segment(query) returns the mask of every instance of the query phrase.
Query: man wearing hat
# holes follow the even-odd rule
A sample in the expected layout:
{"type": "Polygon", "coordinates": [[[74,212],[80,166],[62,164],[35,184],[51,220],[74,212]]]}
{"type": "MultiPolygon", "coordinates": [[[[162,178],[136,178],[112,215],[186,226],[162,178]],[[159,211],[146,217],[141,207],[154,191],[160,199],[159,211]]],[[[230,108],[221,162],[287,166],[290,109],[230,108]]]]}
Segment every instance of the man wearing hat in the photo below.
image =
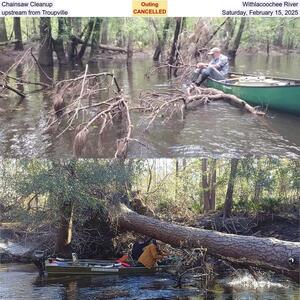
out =
{"type": "Polygon", "coordinates": [[[212,59],[209,64],[203,63],[199,63],[197,64],[197,68],[194,72],[193,76],[192,77],[192,82],[196,84],[198,86],[200,86],[202,82],[203,82],[209,77],[216,80],[223,80],[227,77],[229,70],[229,62],[228,57],[222,54],[221,53],[221,49],[217,47],[213,47],[207,54],[212,55],[212,59]]]}

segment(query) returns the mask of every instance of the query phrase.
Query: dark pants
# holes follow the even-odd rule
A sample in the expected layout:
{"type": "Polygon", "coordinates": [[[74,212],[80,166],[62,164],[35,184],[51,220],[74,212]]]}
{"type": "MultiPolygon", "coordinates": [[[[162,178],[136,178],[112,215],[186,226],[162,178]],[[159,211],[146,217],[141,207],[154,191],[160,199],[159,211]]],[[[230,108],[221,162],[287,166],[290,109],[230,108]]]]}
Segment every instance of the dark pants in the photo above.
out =
{"type": "Polygon", "coordinates": [[[208,68],[196,69],[194,72],[192,76],[192,82],[199,86],[199,85],[209,77],[216,80],[224,80],[225,78],[225,76],[219,72],[216,68],[212,67],[206,67],[208,68]]]}

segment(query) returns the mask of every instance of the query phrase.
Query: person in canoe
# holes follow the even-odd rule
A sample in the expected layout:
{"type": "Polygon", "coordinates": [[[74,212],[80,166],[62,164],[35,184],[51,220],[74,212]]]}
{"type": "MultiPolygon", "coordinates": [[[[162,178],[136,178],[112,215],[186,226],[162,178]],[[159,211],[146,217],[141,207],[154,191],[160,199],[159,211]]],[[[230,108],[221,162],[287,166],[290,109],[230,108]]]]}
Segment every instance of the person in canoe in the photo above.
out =
{"type": "Polygon", "coordinates": [[[148,238],[144,240],[140,239],[135,242],[132,247],[131,253],[131,257],[133,260],[134,261],[138,261],[139,258],[143,252],[144,248],[149,245],[152,239],[153,238],[148,238]]]}
{"type": "Polygon", "coordinates": [[[152,239],[150,244],[144,248],[143,252],[140,256],[138,260],[138,262],[147,268],[149,268],[149,269],[153,267],[158,263],[156,262],[164,257],[164,254],[160,250],[157,244],[156,240],[152,239]]]}
{"type": "Polygon", "coordinates": [[[192,82],[198,86],[199,86],[209,77],[216,80],[222,80],[226,79],[227,76],[229,71],[229,58],[221,53],[221,49],[217,47],[214,47],[207,53],[212,56],[212,60],[207,64],[208,63],[198,63],[196,68],[192,76],[192,82]]]}

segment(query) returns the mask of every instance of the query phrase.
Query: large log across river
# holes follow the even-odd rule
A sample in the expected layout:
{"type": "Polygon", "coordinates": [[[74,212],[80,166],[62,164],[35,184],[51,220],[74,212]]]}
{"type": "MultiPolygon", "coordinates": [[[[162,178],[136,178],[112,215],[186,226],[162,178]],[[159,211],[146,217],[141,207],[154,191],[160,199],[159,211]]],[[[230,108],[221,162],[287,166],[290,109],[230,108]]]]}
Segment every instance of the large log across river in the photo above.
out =
{"type": "Polygon", "coordinates": [[[300,243],[280,240],[273,238],[265,238],[250,236],[237,235],[179,225],[159,220],[149,217],[141,215],[129,209],[124,204],[120,205],[118,220],[119,225],[122,229],[131,230],[157,239],[176,247],[196,248],[201,247],[206,248],[208,253],[222,258],[241,263],[273,270],[284,273],[296,280],[299,275],[300,243]]]}

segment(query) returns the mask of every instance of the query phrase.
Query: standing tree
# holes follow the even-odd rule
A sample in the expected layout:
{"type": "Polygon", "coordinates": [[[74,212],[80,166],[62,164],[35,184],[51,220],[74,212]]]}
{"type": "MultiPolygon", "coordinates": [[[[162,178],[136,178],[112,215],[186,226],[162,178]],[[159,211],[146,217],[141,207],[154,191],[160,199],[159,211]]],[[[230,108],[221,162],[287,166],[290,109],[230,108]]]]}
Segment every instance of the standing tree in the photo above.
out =
{"type": "Polygon", "coordinates": [[[104,18],[102,23],[101,38],[101,44],[105,44],[104,45],[108,44],[108,32],[109,18],[104,18]]]}
{"type": "Polygon", "coordinates": [[[66,35],[65,24],[65,18],[57,18],[58,26],[58,35],[56,40],[54,39],[52,40],[53,44],[53,48],[57,55],[59,65],[62,65],[67,64],[67,60],[64,47],[64,36],[66,35]]]}
{"type": "Polygon", "coordinates": [[[80,61],[82,60],[84,55],[93,31],[94,25],[95,22],[93,18],[90,18],[90,19],[87,26],[87,31],[85,33],[84,40],[82,41],[82,45],[78,54],[78,60],[80,61]]]}
{"type": "Polygon", "coordinates": [[[127,65],[130,65],[132,63],[133,51],[133,34],[131,29],[129,32],[128,38],[127,51],[127,65]]]}
{"type": "Polygon", "coordinates": [[[160,33],[158,29],[154,19],[151,19],[152,23],[153,26],[156,32],[157,38],[157,45],[153,56],[153,60],[155,61],[159,61],[160,57],[163,58],[165,45],[166,44],[167,36],[168,31],[170,26],[170,18],[167,17],[164,23],[162,35],[160,33]]]}
{"type": "Polygon", "coordinates": [[[100,38],[100,34],[102,19],[98,17],[95,20],[91,41],[91,45],[90,58],[92,58],[95,54],[95,53],[98,49],[100,38]]]}
{"type": "Polygon", "coordinates": [[[41,19],[40,17],[40,44],[38,61],[41,66],[52,66],[53,64],[53,46],[52,42],[51,25],[51,18],[46,18],[42,17],[41,19]]]}
{"type": "Polygon", "coordinates": [[[213,159],[208,163],[208,159],[202,159],[202,178],[203,200],[203,209],[204,213],[209,212],[207,211],[215,210],[215,197],[216,191],[215,193],[216,185],[216,161],[217,160],[213,159]]]}
{"type": "Polygon", "coordinates": [[[8,38],[7,37],[7,33],[5,21],[5,18],[1,17],[3,18],[0,18],[0,42],[7,42],[8,38]]]}
{"type": "Polygon", "coordinates": [[[232,158],[231,161],[230,166],[231,164],[230,173],[226,195],[224,207],[223,217],[226,218],[230,217],[231,215],[232,208],[233,204],[233,195],[235,179],[237,174],[237,168],[239,160],[236,158],[232,158]]]}
{"type": "Polygon", "coordinates": [[[15,44],[15,50],[17,51],[21,51],[25,48],[23,46],[22,37],[21,24],[20,17],[14,17],[13,25],[14,29],[14,33],[16,41],[15,44]]]}
{"type": "Polygon", "coordinates": [[[184,18],[177,18],[179,17],[175,18],[176,25],[175,26],[174,36],[170,54],[169,59],[169,65],[173,66],[176,62],[177,56],[178,56],[179,46],[179,36],[181,32],[182,28],[182,19],[184,18]]]}
{"type": "Polygon", "coordinates": [[[241,40],[244,30],[246,24],[247,18],[241,18],[240,25],[239,23],[239,28],[236,36],[233,42],[232,48],[228,50],[228,54],[231,59],[234,60],[236,56],[237,51],[240,45],[241,40]]]}

